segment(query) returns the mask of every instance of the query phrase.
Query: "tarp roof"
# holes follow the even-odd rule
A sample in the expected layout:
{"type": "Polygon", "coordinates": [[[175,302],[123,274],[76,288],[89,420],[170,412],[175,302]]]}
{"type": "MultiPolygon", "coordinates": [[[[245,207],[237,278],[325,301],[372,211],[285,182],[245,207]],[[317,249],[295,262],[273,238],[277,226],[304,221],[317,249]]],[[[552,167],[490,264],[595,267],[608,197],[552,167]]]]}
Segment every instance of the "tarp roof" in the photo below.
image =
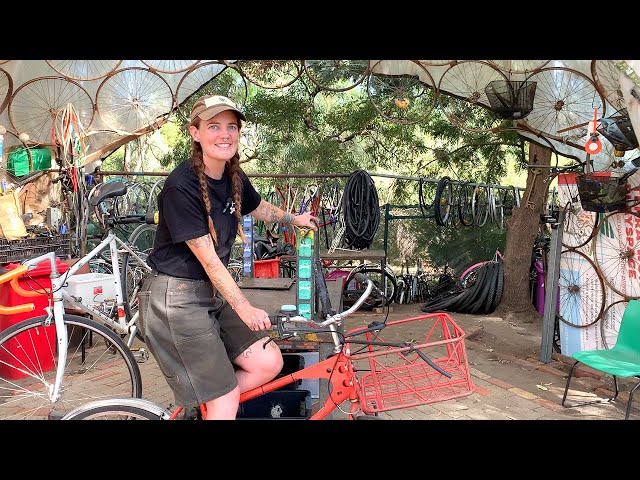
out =
{"type": "MultiPolygon", "coordinates": [[[[0,60],[0,124],[5,125],[11,134],[5,136],[5,149],[21,143],[16,134],[27,132],[31,138],[26,145],[50,144],[55,114],[71,102],[82,126],[89,131],[87,156],[90,161],[103,158],[124,143],[161,125],[175,106],[182,103],[199,88],[227,68],[223,61],[185,60],[0,60]]],[[[640,101],[638,76],[640,61],[624,60],[625,72],[614,60],[370,60],[373,75],[413,76],[439,93],[472,102],[483,107],[491,107],[491,101],[486,92],[487,85],[494,80],[505,82],[535,82],[537,86],[532,110],[526,117],[510,122],[520,134],[534,141],[551,146],[560,154],[584,160],[586,153],[583,146],[589,137],[588,128],[596,107],[598,119],[626,109],[634,130],[640,131],[640,101]]],[[[595,170],[607,170],[613,156],[613,145],[602,137],[603,150],[592,157],[595,170]]],[[[624,160],[637,156],[637,148],[625,153],[624,160]]]]}

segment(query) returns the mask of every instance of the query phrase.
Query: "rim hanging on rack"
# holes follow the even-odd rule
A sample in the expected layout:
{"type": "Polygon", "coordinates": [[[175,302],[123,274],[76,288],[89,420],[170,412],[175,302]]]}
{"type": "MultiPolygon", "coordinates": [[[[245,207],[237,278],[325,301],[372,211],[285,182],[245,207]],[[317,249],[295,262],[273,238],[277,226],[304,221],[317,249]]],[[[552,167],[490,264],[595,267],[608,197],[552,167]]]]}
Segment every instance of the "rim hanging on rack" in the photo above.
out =
{"type": "Polygon", "coordinates": [[[45,60],[50,67],[58,73],[69,79],[81,81],[87,81],[99,79],[108,75],[119,67],[123,60],[45,60]]]}
{"type": "Polygon", "coordinates": [[[103,122],[111,129],[122,134],[131,134],[145,127],[152,125],[169,116],[174,106],[174,97],[171,89],[167,82],[159,74],[142,67],[129,67],[117,71],[102,81],[96,93],[96,109],[103,122]]]}
{"type": "Polygon", "coordinates": [[[401,125],[410,125],[425,121],[429,116],[437,101],[437,90],[433,87],[434,81],[427,69],[421,64],[415,61],[409,61],[415,67],[411,73],[397,73],[394,62],[380,61],[373,64],[367,79],[367,94],[376,111],[385,119],[401,125]]]}
{"type": "Polygon", "coordinates": [[[60,77],[47,76],[34,78],[20,86],[14,93],[8,108],[9,119],[16,131],[29,133],[31,143],[37,143],[43,145],[54,145],[52,134],[58,111],[62,109],[68,104],[72,104],[79,117],[78,121],[85,130],[89,129],[93,121],[94,115],[94,104],[91,97],[83,87],[75,81],[60,77]]]}
{"type": "Polygon", "coordinates": [[[558,285],[559,305],[558,319],[567,325],[577,328],[586,328],[596,323],[600,318],[604,310],[605,296],[605,286],[602,278],[594,262],[586,255],[580,251],[574,249],[561,251],[558,285]]]}

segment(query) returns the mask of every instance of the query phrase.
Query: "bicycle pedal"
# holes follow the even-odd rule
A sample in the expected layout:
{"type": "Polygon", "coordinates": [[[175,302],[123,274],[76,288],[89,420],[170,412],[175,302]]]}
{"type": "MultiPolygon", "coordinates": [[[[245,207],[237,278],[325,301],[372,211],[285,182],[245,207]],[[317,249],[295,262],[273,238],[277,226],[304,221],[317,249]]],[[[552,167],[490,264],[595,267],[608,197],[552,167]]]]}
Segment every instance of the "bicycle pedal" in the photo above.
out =
{"type": "Polygon", "coordinates": [[[145,348],[137,347],[131,347],[130,350],[134,356],[135,360],[136,358],[137,363],[142,363],[146,362],[149,358],[149,353],[145,348]]]}

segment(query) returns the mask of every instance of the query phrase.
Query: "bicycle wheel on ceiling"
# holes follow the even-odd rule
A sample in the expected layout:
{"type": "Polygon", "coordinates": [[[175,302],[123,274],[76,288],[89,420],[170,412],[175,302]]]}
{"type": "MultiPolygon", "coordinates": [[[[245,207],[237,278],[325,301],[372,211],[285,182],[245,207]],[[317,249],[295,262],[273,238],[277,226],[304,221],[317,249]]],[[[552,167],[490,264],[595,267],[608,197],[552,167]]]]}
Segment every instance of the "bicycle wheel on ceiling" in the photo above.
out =
{"type": "Polygon", "coordinates": [[[566,325],[577,328],[585,328],[594,324],[600,319],[605,307],[605,285],[593,260],[579,250],[565,250],[561,252],[558,284],[559,306],[558,318],[566,325]]]}
{"type": "Polygon", "coordinates": [[[227,68],[227,65],[218,61],[211,61],[198,64],[187,71],[180,80],[176,88],[176,103],[180,105],[201,88],[227,68]]]}
{"type": "Polygon", "coordinates": [[[562,228],[562,245],[567,248],[579,248],[587,244],[593,237],[595,233],[598,214],[595,212],[584,210],[581,203],[575,174],[574,175],[562,176],[558,178],[558,205],[565,213],[562,228]]]}
{"type": "Polygon", "coordinates": [[[307,75],[315,85],[324,90],[339,92],[350,90],[363,82],[369,71],[369,60],[304,60],[303,66],[307,75]]]}
{"type": "Polygon", "coordinates": [[[640,213],[620,212],[611,212],[600,220],[595,235],[595,258],[597,266],[606,284],[616,293],[627,299],[635,299],[640,298],[640,242],[635,233],[636,229],[640,227],[640,213]]]}
{"type": "Polygon", "coordinates": [[[614,61],[610,60],[592,60],[590,68],[593,79],[597,90],[616,110],[626,109],[626,105],[619,81],[621,72],[615,65],[614,61]]]}
{"type": "Polygon", "coordinates": [[[123,60],[45,60],[50,67],[58,73],[69,79],[81,81],[87,81],[99,79],[104,77],[117,69],[123,60]]]}
{"type": "Polygon", "coordinates": [[[84,130],[89,129],[93,121],[94,113],[94,104],[92,98],[82,86],[75,81],[59,77],[47,76],[34,78],[20,86],[14,93],[8,108],[9,119],[14,128],[19,132],[25,132],[29,134],[31,143],[36,143],[44,145],[54,145],[52,134],[55,121],[61,121],[57,113],[71,103],[78,116],[78,120],[84,130]]]}
{"type": "Polygon", "coordinates": [[[0,68],[0,113],[2,113],[5,109],[9,103],[13,90],[13,81],[11,76],[4,69],[0,68]]]}
{"type": "Polygon", "coordinates": [[[573,135],[572,129],[581,125],[586,125],[594,118],[594,109],[597,109],[599,118],[605,116],[605,110],[606,106],[603,98],[596,88],[594,82],[587,76],[573,69],[562,67],[551,67],[542,69],[528,76],[527,81],[536,82],[536,90],[533,108],[524,121],[531,129],[550,138],[562,141],[567,134],[573,135]]]}
{"type": "MultiPolygon", "coordinates": [[[[213,61],[201,64],[188,71],[180,81],[176,89],[177,105],[183,105],[188,98],[196,92],[204,90],[224,95],[231,99],[242,109],[245,107],[248,94],[248,86],[246,80],[238,70],[233,68],[228,68],[223,63],[213,61]]],[[[182,108],[178,109],[179,114],[184,121],[188,122],[189,112],[182,108]]]]}
{"type": "Polygon", "coordinates": [[[294,83],[301,76],[303,69],[301,61],[295,60],[238,60],[235,64],[229,65],[234,68],[238,68],[242,74],[249,82],[266,89],[277,89],[284,88],[294,83]]]}
{"type": "Polygon", "coordinates": [[[386,61],[380,61],[373,64],[367,79],[367,94],[375,110],[385,119],[401,125],[409,125],[418,123],[427,120],[437,101],[437,90],[433,87],[434,81],[427,69],[419,63],[414,61],[406,62],[399,62],[406,65],[402,66],[386,61]],[[409,70],[404,69],[408,64],[409,70]]]}
{"type": "Polygon", "coordinates": [[[173,92],[168,84],[159,74],[142,67],[129,67],[117,71],[102,81],[97,90],[96,97],[96,109],[101,119],[110,129],[123,134],[130,134],[155,123],[172,112],[174,104],[173,92]]]}
{"type": "Polygon", "coordinates": [[[461,61],[450,66],[442,75],[438,84],[439,98],[439,105],[445,115],[451,123],[468,131],[477,132],[485,132],[494,131],[511,126],[511,122],[507,122],[492,111],[490,101],[484,89],[492,82],[509,82],[507,76],[496,67],[484,61],[461,61]]]}
{"type": "Polygon", "coordinates": [[[458,61],[454,60],[419,60],[420,63],[426,66],[449,66],[458,61]]]}
{"type": "Polygon", "coordinates": [[[163,73],[173,74],[186,71],[198,64],[199,60],[141,60],[141,62],[147,66],[152,71],[163,73]]]}
{"type": "Polygon", "coordinates": [[[488,60],[488,62],[505,72],[516,74],[529,74],[542,68],[548,64],[551,60],[488,60]]]}

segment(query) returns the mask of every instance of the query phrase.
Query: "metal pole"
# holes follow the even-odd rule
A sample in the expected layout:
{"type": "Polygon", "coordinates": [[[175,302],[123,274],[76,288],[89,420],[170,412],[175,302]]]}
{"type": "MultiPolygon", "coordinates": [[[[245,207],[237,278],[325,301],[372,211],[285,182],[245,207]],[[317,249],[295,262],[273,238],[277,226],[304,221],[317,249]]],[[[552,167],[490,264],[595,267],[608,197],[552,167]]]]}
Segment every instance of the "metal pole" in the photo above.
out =
{"type": "Polygon", "coordinates": [[[551,225],[552,231],[547,264],[548,270],[545,274],[545,294],[543,324],[540,354],[539,358],[542,363],[550,363],[553,346],[553,343],[556,309],[558,298],[558,291],[560,256],[562,249],[562,244],[563,224],[565,216],[565,212],[563,208],[558,209],[558,218],[557,222],[551,225]]]}

